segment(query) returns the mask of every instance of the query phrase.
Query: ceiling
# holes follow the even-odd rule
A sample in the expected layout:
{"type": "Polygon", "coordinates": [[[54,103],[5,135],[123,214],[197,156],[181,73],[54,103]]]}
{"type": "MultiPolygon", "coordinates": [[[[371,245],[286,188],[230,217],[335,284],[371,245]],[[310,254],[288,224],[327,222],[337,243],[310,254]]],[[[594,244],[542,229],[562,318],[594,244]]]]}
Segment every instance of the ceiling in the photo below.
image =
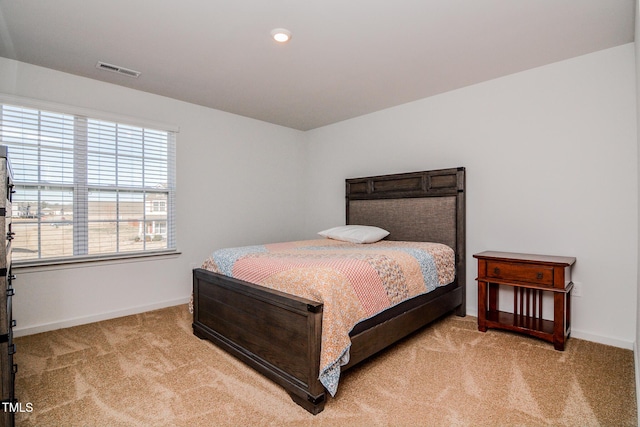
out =
{"type": "Polygon", "coordinates": [[[0,0],[0,56],[165,96],[301,130],[312,129],[498,77],[634,41],[635,0],[225,0],[0,0]],[[138,79],[95,68],[98,60],[142,72],[138,79]],[[293,32],[291,41],[280,45],[270,38],[270,30],[281,26],[293,32]]]}

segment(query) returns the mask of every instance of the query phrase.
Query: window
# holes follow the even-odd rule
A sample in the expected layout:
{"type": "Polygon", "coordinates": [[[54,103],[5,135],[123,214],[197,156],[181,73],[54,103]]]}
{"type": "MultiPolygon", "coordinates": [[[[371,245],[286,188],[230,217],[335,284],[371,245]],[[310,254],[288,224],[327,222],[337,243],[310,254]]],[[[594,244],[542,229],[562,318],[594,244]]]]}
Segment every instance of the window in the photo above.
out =
{"type": "Polygon", "coordinates": [[[166,203],[165,201],[161,201],[155,200],[154,202],[153,200],[152,211],[153,212],[166,212],[166,203]]]}
{"type": "Polygon", "coordinates": [[[70,259],[80,257],[100,257],[172,250],[176,249],[174,204],[175,190],[175,133],[102,120],[81,115],[52,112],[0,103],[0,143],[7,145],[14,177],[15,192],[13,200],[12,229],[15,233],[11,249],[15,261],[70,259]]]}

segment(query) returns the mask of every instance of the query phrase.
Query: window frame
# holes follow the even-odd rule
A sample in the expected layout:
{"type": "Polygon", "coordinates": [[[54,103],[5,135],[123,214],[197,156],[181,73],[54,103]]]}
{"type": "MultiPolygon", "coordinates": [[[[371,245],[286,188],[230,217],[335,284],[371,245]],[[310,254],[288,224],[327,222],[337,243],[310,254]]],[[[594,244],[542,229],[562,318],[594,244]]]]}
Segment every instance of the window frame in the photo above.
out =
{"type": "MultiPolygon", "coordinates": [[[[167,155],[169,164],[167,168],[167,189],[159,192],[167,195],[166,206],[167,215],[164,227],[170,235],[167,239],[167,248],[157,249],[149,249],[126,252],[117,252],[90,254],[76,254],[75,243],[76,239],[74,235],[74,247],[73,254],[69,256],[14,260],[13,265],[19,267],[45,266],[50,265],[83,263],[110,260],[143,259],[151,257],[173,255],[179,254],[176,235],[177,231],[176,202],[176,167],[177,137],[180,130],[178,126],[87,109],[4,94],[0,94],[0,104],[6,104],[14,106],[66,115],[80,116],[90,120],[96,120],[114,123],[120,125],[165,132],[169,133],[169,151],[167,155]]],[[[142,187],[135,190],[145,194],[146,189],[142,187]]],[[[146,211],[146,202],[143,201],[142,211],[146,211]]],[[[74,190],[78,188],[76,180],[74,176],[74,190]]],[[[76,209],[77,200],[73,200],[74,210],[76,209]]],[[[77,223],[76,217],[74,214],[74,230],[77,223]]],[[[9,149],[9,159],[11,162],[11,153],[9,149]]],[[[17,187],[21,185],[20,181],[16,183],[17,187]]],[[[96,186],[89,186],[89,191],[96,186]]],[[[89,239],[87,230],[85,238],[89,239]]],[[[74,162],[78,159],[74,155],[74,162]]]]}

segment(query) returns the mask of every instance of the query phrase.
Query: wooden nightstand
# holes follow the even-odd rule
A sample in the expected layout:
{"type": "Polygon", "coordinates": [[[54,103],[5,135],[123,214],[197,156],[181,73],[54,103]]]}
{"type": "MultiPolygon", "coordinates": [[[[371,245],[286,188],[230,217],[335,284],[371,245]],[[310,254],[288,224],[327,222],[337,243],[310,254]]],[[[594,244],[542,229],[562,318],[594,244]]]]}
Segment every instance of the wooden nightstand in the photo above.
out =
{"type": "Polygon", "coordinates": [[[503,329],[530,335],[553,343],[556,350],[563,350],[571,329],[570,317],[571,293],[573,286],[571,279],[571,268],[577,259],[573,257],[563,257],[487,251],[473,255],[478,261],[478,329],[484,333],[489,328],[503,329]],[[513,312],[500,311],[498,307],[500,285],[513,287],[513,312]],[[543,293],[548,292],[553,293],[554,315],[553,321],[542,318],[543,293]]]}

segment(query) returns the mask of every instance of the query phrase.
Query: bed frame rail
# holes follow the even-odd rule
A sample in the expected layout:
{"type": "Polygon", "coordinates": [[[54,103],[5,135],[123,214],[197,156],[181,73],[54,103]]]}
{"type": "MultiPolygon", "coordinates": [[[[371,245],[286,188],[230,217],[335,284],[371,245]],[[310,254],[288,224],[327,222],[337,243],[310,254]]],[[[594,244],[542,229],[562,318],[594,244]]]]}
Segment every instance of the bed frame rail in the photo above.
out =
{"type": "Polygon", "coordinates": [[[443,293],[425,304],[409,309],[392,319],[383,322],[359,333],[351,335],[351,346],[349,363],[342,367],[343,371],[359,363],[411,334],[425,325],[430,323],[449,313],[455,308],[463,305],[463,293],[461,288],[455,284],[451,284],[453,290],[443,293]]]}

